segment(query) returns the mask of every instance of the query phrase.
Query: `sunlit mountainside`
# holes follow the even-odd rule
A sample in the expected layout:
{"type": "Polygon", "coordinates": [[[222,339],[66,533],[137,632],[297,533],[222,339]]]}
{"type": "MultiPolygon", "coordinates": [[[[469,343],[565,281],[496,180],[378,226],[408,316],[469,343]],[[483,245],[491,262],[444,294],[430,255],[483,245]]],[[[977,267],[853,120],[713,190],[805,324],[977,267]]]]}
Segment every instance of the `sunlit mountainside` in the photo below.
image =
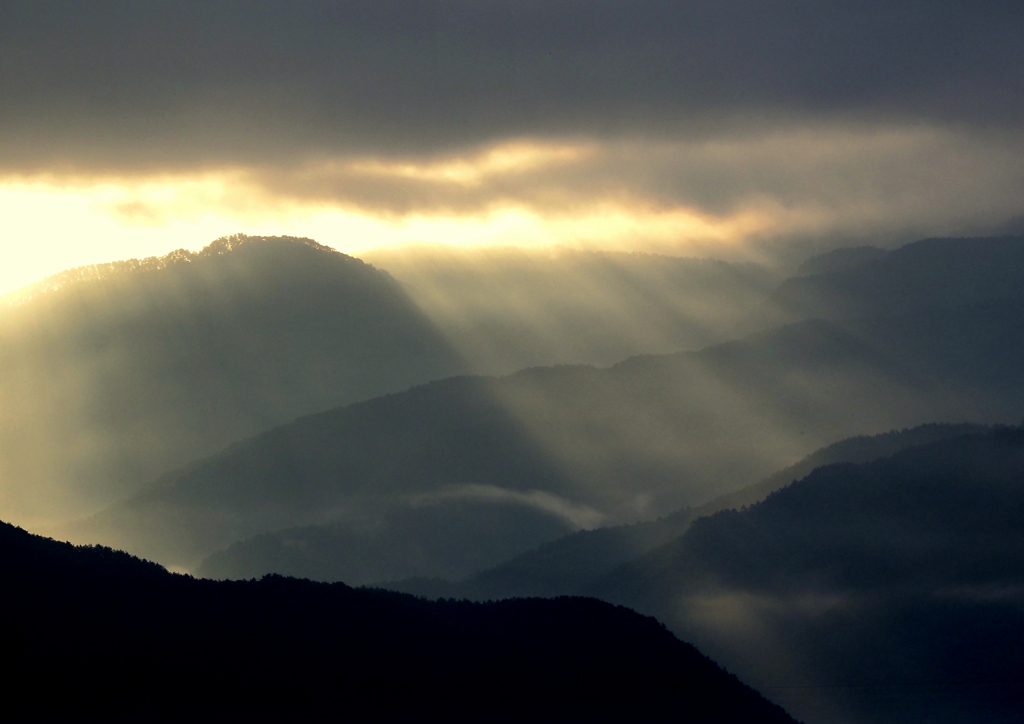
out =
{"type": "MultiPolygon", "coordinates": [[[[164,256],[117,261],[68,269],[26,286],[0,297],[0,305],[9,307],[25,305],[43,296],[71,288],[82,283],[110,281],[123,283],[135,274],[176,269],[180,272],[184,266],[207,264],[209,259],[228,255],[247,247],[260,246],[264,247],[289,245],[329,253],[332,249],[307,238],[282,237],[275,239],[264,237],[251,237],[242,233],[217,239],[198,252],[191,252],[185,248],[175,250],[164,256]]],[[[253,249],[249,248],[244,254],[251,254],[253,249]]],[[[162,283],[167,284],[168,280],[163,278],[162,283]]]]}
{"type": "Polygon", "coordinates": [[[518,368],[523,361],[538,364],[611,361],[652,348],[698,348],[705,340],[723,338],[770,291],[768,270],[692,259],[594,253],[557,260],[543,254],[466,255],[389,257],[415,283],[399,284],[388,273],[306,239],[235,236],[215,241],[197,254],[181,250],[166,256],[69,270],[0,299],[0,398],[4,401],[0,512],[26,520],[71,518],[145,487],[163,471],[214,452],[229,443],[300,416],[462,372],[490,373],[518,368]],[[730,304],[700,305],[695,299],[715,288],[730,304]],[[424,300],[423,286],[428,286],[433,305],[424,300]]]}

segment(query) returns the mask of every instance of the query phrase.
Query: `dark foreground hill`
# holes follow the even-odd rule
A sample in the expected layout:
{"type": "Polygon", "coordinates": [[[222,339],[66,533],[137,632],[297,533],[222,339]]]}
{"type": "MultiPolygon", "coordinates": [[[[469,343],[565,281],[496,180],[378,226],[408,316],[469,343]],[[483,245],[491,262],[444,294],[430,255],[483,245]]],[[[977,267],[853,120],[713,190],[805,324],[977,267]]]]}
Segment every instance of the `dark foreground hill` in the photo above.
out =
{"type": "Polygon", "coordinates": [[[5,623],[4,716],[19,721],[523,721],[578,721],[793,722],[790,717],[649,618],[592,599],[522,600],[486,605],[452,601],[430,603],[406,595],[275,577],[236,583],[214,582],[170,574],[158,566],[106,548],[79,548],[35,536],[0,523],[0,615],[5,623]]]}
{"type": "Polygon", "coordinates": [[[1024,429],[1008,427],[983,436],[969,436],[908,449],[872,463],[827,465],[744,511],[727,511],[696,521],[686,534],[615,571],[588,592],[663,618],[669,626],[754,684],[778,695],[795,714],[810,722],[1017,722],[1024,707],[1024,475],[1024,429]]]}
{"type": "Polygon", "coordinates": [[[27,516],[52,517],[79,515],[133,493],[166,470],[215,451],[233,441],[309,413],[368,398],[462,371],[460,360],[393,279],[376,268],[306,239],[235,236],[219,239],[195,254],[182,250],[158,259],[136,260],[70,270],[0,301],[0,511],[27,516]]]}

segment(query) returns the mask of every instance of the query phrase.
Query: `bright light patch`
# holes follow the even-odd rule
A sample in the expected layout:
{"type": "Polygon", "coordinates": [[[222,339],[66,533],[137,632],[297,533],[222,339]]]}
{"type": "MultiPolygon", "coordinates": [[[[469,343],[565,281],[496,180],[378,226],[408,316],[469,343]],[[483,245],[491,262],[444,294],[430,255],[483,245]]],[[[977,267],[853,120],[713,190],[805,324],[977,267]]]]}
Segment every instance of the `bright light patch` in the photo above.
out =
{"type": "Polygon", "coordinates": [[[213,239],[237,230],[237,222],[201,204],[185,202],[203,182],[197,180],[184,184],[166,181],[139,183],[76,181],[58,184],[48,181],[15,181],[0,184],[0,295],[67,268],[122,259],[162,255],[176,248],[198,249],[213,239]]]}
{"type": "Polygon", "coordinates": [[[540,220],[551,237],[585,246],[590,245],[606,249],[634,250],[637,242],[643,242],[643,246],[658,246],[686,244],[732,244],[753,233],[763,231],[774,222],[770,215],[757,210],[745,210],[728,218],[719,218],[682,208],[663,209],[612,203],[604,203],[585,209],[582,213],[540,220]]]}
{"type": "MultiPolygon", "coordinates": [[[[670,245],[688,241],[722,242],[739,238],[764,221],[749,215],[723,220],[680,209],[652,209],[622,201],[597,201],[558,215],[544,214],[513,202],[470,213],[379,215],[325,201],[311,202],[277,197],[255,184],[244,171],[220,171],[193,175],[130,179],[89,178],[16,180],[0,183],[0,216],[3,220],[0,260],[0,295],[67,268],[122,259],[162,255],[180,247],[196,251],[217,237],[239,232],[262,235],[307,236],[349,254],[380,246],[398,246],[416,243],[469,245],[488,244],[535,246],[546,245],[634,249],[644,245],[670,245]]],[[[552,158],[530,150],[514,153],[506,149],[484,154],[478,168],[456,164],[425,166],[416,173],[458,178],[467,183],[481,175],[526,166],[552,158]]]]}
{"type": "Polygon", "coordinates": [[[515,142],[496,146],[469,158],[454,158],[417,164],[409,163],[392,163],[370,160],[339,164],[331,164],[334,168],[317,169],[321,172],[331,170],[430,181],[475,185],[492,176],[522,173],[552,166],[580,162],[595,155],[598,151],[597,145],[547,145],[525,142],[515,142]]]}
{"type": "Polygon", "coordinates": [[[1006,144],[957,137],[931,128],[877,129],[823,128],[707,142],[549,142],[517,140],[442,158],[310,158],[291,166],[196,170],[191,173],[127,176],[49,175],[0,179],[0,294],[72,266],[165,254],[177,248],[197,250],[218,237],[234,233],[305,236],[347,253],[414,244],[546,246],[754,258],[757,239],[781,235],[876,234],[887,229],[911,229],[920,236],[956,233],[1020,214],[1020,154],[1006,154],[1006,144]]]}

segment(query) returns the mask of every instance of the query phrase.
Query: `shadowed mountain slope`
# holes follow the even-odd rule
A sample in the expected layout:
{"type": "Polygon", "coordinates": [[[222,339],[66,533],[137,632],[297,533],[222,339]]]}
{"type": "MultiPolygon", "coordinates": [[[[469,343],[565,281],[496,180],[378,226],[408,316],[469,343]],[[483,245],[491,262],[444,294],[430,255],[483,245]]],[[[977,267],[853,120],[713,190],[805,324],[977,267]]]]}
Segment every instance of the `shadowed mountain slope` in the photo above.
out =
{"type": "Polygon", "coordinates": [[[796,277],[804,277],[814,275],[849,272],[867,263],[881,259],[890,253],[888,250],[873,246],[859,246],[857,247],[842,247],[807,259],[798,266],[796,277]]]}
{"type": "Polygon", "coordinates": [[[1024,703],[1024,653],[1019,644],[1024,632],[1024,429],[1008,428],[912,448],[864,465],[838,464],[823,467],[744,511],[726,511],[695,521],[685,535],[625,565],[588,590],[591,594],[663,617],[673,629],[752,682],[776,692],[795,714],[810,722],[1009,722],[1017,719],[1024,703]]]}
{"type": "Polygon", "coordinates": [[[5,656],[17,665],[6,674],[4,711],[18,720],[187,721],[581,721],[794,722],[790,717],[651,619],[592,599],[522,600],[486,605],[452,601],[432,603],[399,594],[275,577],[235,583],[205,581],[169,574],[158,566],[106,548],[74,548],[0,523],[0,576],[6,593],[0,600],[2,620],[18,622],[6,635],[5,656]],[[40,682],[56,695],[39,697],[40,682]]]}
{"type": "MultiPolygon", "coordinates": [[[[723,510],[744,508],[762,500],[771,493],[807,475],[820,466],[839,462],[862,463],[889,456],[905,448],[968,435],[983,435],[989,428],[982,426],[929,424],[913,428],[876,435],[850,438],[818,450],[794,465],[786,468],[757,483],[719,497],[700,506],[685,508],[657,520],[576,532],[553,541],[460,581],[426,578],[380,583],[386,588],[433,598],[466,598],[472,600],[498,600],[512,597],[574,595],[587,590],[619,566],[685,533],[694,520],[723,510]]],[[[237,544],[218,556],[218,567],[209,569],[226,578],[245,578],[248,571],[242,561],[251,566],[252,558],[258,548],[255,540],[237,544]]],[[[268,567],[258,573],[290,571],[268,567]]],[[[263,565],[270,566],[273,558],[262,556],[263,565]]],[[[325,566],[330,558],[323,556],[320,565],[325,566]]]]}
{"type": "Polygon", "coordinates": [[[694,353],[633,358],[611,368],[563,367],[530,369],[504,378],[458,377],[301,419],[236,445],[215,456],[164,476],[151,491],[104,511],[70,531],[80,540],[104,541],[170,564],[193,567],[208,554],[260,533],[307,525],[374,519],[395,506],[442,505],[459,498],[489,498],[527,504],[560,516],[576,529],[628,522],[700,503],[760,479],[823,446],[843,437],[945,419],[995,422],[1019,419],[1024,403],[1024,384],[1017,373],[1024,361],[1024,339],[1017,332],[1024,317],[1024,300],[1015,300],[973,308],[845,323],[805,322],[694,353]]]}
{"type": "Polygon", "coordinates": [[[459,359],[390,276],[364,263],[305,239],[237,236],[220,239],[196,254],[182,250],[166,257],[73,269],[7,297],[0,316],[0,509],[26,516],[66,516],[132,494],[163,471],[211,453],[236,440],[304,414],[398,390],[462,370],[459,359]]]}
{"type": "Polygon", "coordinates": [[[869,247],[842,249],[808,261],[812,274],[788,279],[772,294],[769,306],[793,318],[837,319],[886,315],[904,315],[977,304],[1017,296],[1024,287],[1024,236],[927,239],[908,244],[888,253],[878,254],[869,247]]]}

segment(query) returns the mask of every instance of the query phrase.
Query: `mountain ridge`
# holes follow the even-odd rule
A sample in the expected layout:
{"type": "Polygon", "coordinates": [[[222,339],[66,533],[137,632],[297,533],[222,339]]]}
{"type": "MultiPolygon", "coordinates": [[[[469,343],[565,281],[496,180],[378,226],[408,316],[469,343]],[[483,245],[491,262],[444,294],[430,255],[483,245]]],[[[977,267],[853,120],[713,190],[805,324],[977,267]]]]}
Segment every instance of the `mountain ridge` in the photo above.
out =
{"type": "Polygon", "coordinates": [[[518,596],[574,595],[588,590],[603,577],[612,574],[616,567],[647,553],[681,535],[698,519],[727,509],[742,509],[759,502],[773,492],[809,474],[818,467],[837,462],[865,462],[890,455],[904,448],[969,434],[982,435],[991,428],[977,425],[945,425],[932,423],[911,429],[845,439],[816,451],[799,462],[775,473],[764,480],[695,507],[685,508],[653,521],[573,533],[521,554],[492,568],[480,571],[460,581],[427,578],[381,582],[382,587],[432,598],[467,598],[473,600],[494,600],[518,596]]]}
{"type": "Polygon", "coordinates": [[[1024,283],[1024,236],[1002,236],[998,237],[949,237],[924,239],[906,244],[864,263],[841,267],[837,270],[790,278],[782,283],[770,297],[769,306],[792,318],[848,319],[886,314],[909,314],[983,303],[1019,295],[1024,283]]]}
{"type": "Polygon", "coordinates": [[[1024,693],[1020,683],[1024,660],[1015,644],[1024,630],[1021,565],[1024,560],[1024,428],[1006,426],[987,432],[908,448],[872,462],[827,464],[743,511],[723,511],[698,520],[684,535],[622,566],[587,589],[587,593],[663,618],[674,632],[689,637],[749,680],[775,689],[787,707],[806,721],[889,722],[897,711],[904,721],[965,722],[1009,722],[1018,717],[1024,693]],[[815,691],[818,705],[798,696],[800,687],[815,691]]]}
{"type": "Polygon", "coordinates": [[[164,255],[130,259],[72,267],[0,296],[0,306],[21,306],[41,295],[60,291],[75,284],[108,280],[127,274],[136,274],[161,270],[180,265],[187,265],[202,259],[226,254],[247,245],[272,241],[301,245],[320,251],[339,253],[333,248],[304,237],[279,236],[275,237],[253,236],[239,233],[218,238],[196,253],[182,247],[164,255]]]}

